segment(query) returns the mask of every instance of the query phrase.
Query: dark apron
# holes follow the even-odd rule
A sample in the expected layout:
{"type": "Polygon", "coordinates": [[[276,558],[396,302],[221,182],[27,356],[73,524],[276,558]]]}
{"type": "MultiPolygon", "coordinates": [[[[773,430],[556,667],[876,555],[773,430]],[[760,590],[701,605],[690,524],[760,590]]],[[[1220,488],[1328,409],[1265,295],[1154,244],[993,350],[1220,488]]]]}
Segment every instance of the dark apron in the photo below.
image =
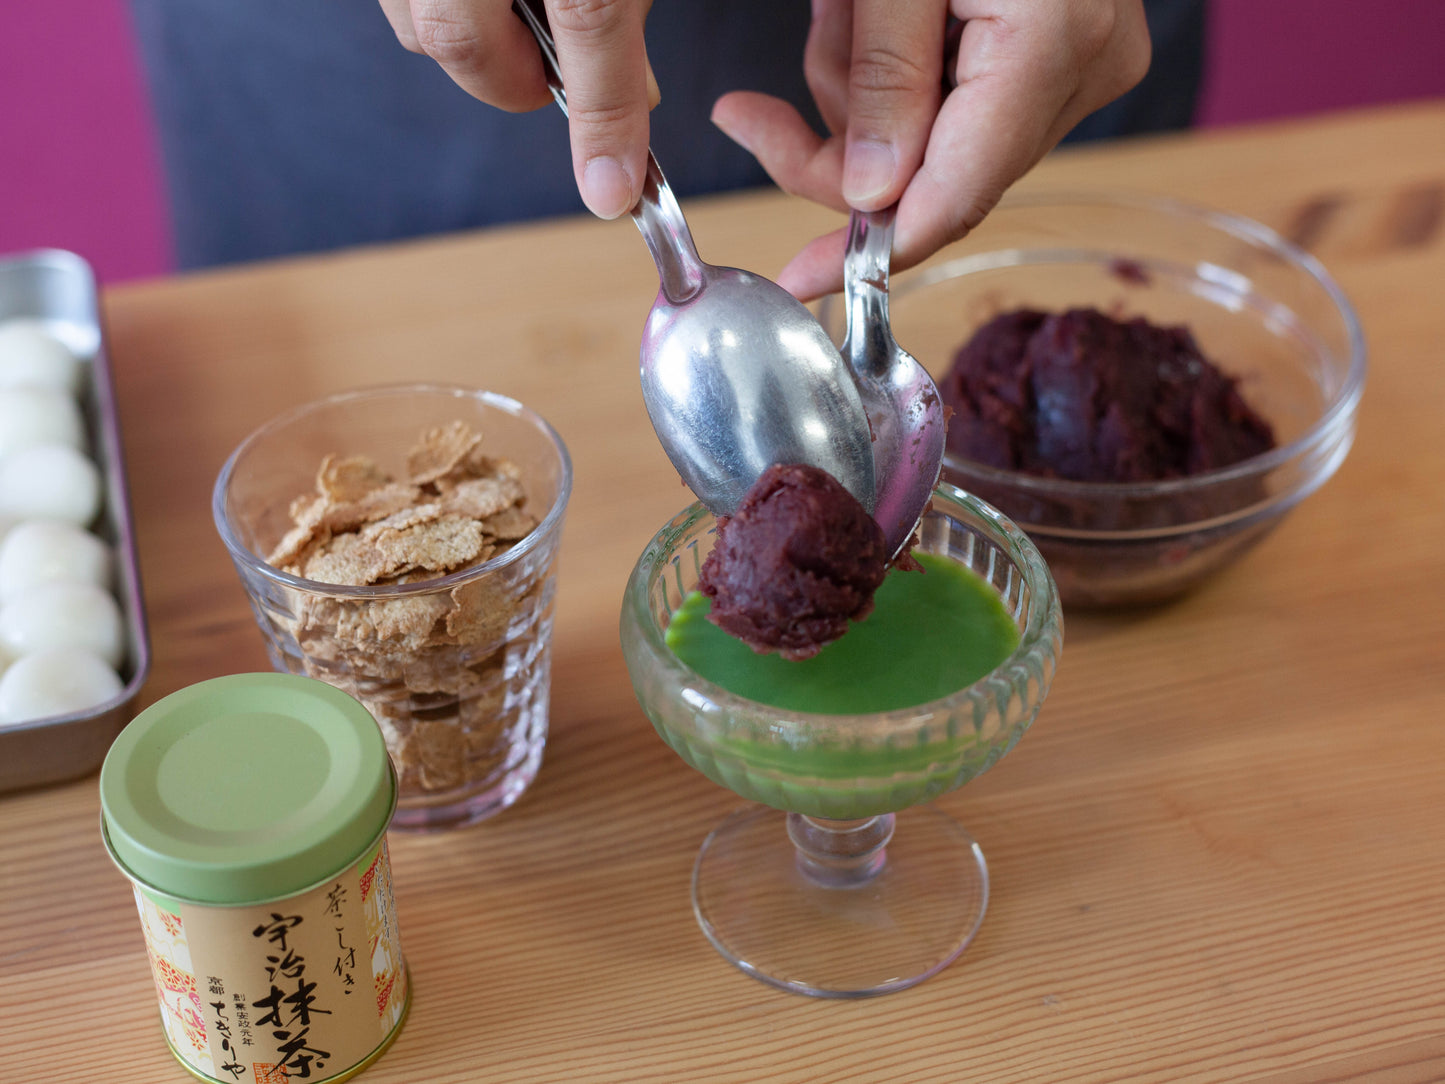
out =
{"type": "MultiPolygon", "coordinates": [[[[461,91],[431,60],[402,50],[375,0],[130,0],[160,135],[179,266],[196,267],[584,211],[573,180],[565,118],[554,107],[516,116],[485,106],[461,91]]],[[[806,0],[657,0],[647,21],[648,52],[664,96],[651,118],[651,144],[671,184],[680,196],[769,183],[758,164],[707,121],[712,102],[729,89],[756,89],[791,100],[817,123],[801,72],[809,14],[806,0]]],[[[1182,126],[1190,120],[1198,76],[1203,0],[1163,0],[1152,13],[1156,40],[1154,69],[1168,86],[1145,87],[1080,126],[1080,135],[1095,136],[1182,126]]]]}

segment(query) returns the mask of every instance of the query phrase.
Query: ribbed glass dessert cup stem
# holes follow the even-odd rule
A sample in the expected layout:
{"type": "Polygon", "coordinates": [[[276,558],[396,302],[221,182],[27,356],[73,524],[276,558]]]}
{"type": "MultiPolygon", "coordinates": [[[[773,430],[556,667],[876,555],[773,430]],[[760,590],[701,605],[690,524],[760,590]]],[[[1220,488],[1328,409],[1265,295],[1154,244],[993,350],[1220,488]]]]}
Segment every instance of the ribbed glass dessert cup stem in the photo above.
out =
{"type": "Polygon", "coordinates": [[[925,804],[980,775],[1011,749],[1032,723],[1049,689],[1062,645],[1062,620],[1055,584],[1029,538],[990,505],[942,483],[923,522],[918,552],[939,555],[972,571],[993,587],[1021,633],[1016,648],[987,675],[941,699],[901,710],[851,715],[810,713],[777,708],[733,694],[697,674],[669,650],[664,635],[673,614],[694,587],[716,531],[712,515],[699,504],[684,511],[658,533],[639,560],[627,585],[621,620],[622,647],[639,703],[661,737],[689,764],[753,804],[727,818],[704,842],[693,872],[693,905],[700,925],[719,953],[748,974],[784,989],[820,997],[861,997],[909,987],[953,961],[976,933],[988,901],[988,874],[979,846],[948,816],[925,804]]]}

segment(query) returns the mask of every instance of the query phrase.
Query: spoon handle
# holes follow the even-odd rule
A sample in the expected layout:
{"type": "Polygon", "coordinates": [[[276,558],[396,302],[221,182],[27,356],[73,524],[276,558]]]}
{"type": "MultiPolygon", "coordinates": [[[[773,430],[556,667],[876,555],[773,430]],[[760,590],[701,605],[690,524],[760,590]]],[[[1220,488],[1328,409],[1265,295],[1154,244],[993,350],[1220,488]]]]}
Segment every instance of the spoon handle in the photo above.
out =
{"type": "Polygon", "coordinates": [[[896,206],[873,212],[852,211],[851,215],[844,264],[844,292],[847,316],[847,335],[844,352],[855,371],[868,371],[889,365],[895,346],[889,323],[889,270],[896,206]]]}
{"type": "MultiPolygon", "coordinates": [[[[661,289],[671,304],[681,304],[695,295],[703,285],[704,269],[679,204],[649,147],[641,197],[630,213],[646,242],[659,272],[661,289]]],[[[555,46],[542,0],[514,0],[513,7],[534,35],[540,48],[547,84],[559,108],[568,116],[567,98],[555,46]]]]}

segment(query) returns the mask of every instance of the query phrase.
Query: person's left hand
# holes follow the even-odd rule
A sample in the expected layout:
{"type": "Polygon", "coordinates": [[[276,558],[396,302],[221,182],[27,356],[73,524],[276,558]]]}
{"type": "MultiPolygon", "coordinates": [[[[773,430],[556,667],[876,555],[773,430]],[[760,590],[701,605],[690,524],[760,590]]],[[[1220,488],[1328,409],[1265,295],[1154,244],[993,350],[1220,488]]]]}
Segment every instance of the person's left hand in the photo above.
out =
{"type": "MultiPolygon", "coordinates": [[[[1147,69],[1151,50],[1141,0],[835,0],[813,0],[813,19],[803,63],[810,90],[832,135],[819,137],[789,103],[761,94],[737,91],[720,98],[713,109],[713,123],[751,152],[783,189],[838,209],[880,210],[898,202],[892,267],[902,270],[975,228],[1013,182],[1025,173],[1082,118],[1136,84],[1147,69]],[[944,66],[956,42],[957,60],[944,66]]],[[[812,241],[781,271],[778,282],[806,301],[841,288],[846,229],[812,241]]]]}

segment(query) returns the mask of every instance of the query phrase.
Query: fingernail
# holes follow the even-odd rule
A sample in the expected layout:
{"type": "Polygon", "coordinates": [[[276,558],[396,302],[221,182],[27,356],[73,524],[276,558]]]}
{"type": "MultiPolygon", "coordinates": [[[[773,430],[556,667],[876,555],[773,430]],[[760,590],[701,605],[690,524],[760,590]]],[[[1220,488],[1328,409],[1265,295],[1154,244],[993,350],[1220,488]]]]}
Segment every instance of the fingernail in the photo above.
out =
{"type": "Polygon", "coordinates": [[[728,138],[744,150],[756,157],[756,153],[748,141],[718,119],[718,114],[715,108],[710,118],[711,122],[728,138]]]}
{"type": "Polygon", "coordinates": [[[891,186],[897,167],[897,156],[891,144],[870,140],[861,140],[848,144],[845,157],[842,193],[846,202],[856,205],[875,200],[891,186]]]}
{"type": "Polygon", "coordinates": [[[633,202],[631,185],[628,177],[618,161],[610,157],[600,156],[589,160],[585,167],[581,194],[586,205],[598,217],[610,220],[630,211],[633,202]]]}

